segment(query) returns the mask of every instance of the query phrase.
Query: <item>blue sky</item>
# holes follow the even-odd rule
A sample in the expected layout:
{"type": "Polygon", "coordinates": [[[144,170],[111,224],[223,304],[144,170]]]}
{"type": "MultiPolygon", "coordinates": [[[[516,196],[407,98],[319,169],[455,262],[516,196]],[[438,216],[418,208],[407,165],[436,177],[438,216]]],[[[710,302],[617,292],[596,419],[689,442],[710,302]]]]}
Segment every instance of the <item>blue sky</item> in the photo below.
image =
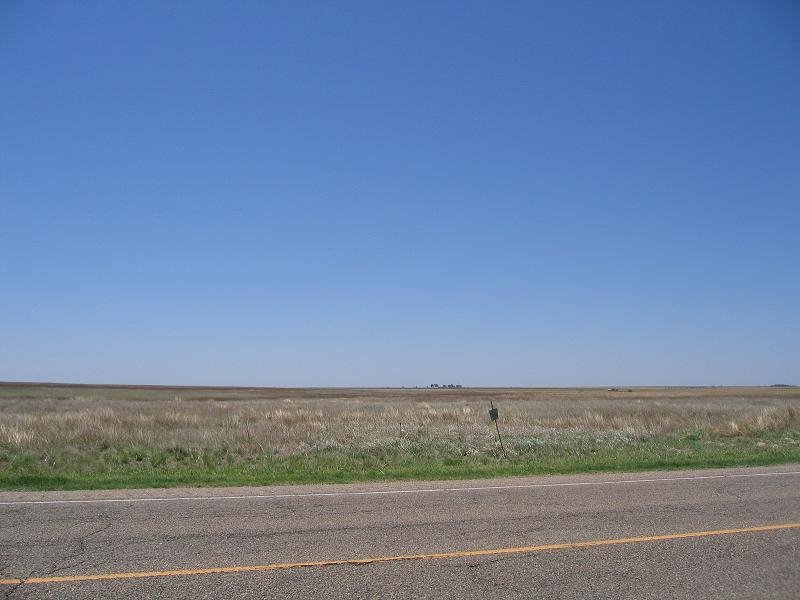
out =
{"type": "Polygon", "coordinates": [[[790,1],[634,2],[238,2],[3,2],[0,6],[0,380],[245,385],[421,385],[456,382],[466,385],[667,385],[800,383],[800,6],[790,1]]]}

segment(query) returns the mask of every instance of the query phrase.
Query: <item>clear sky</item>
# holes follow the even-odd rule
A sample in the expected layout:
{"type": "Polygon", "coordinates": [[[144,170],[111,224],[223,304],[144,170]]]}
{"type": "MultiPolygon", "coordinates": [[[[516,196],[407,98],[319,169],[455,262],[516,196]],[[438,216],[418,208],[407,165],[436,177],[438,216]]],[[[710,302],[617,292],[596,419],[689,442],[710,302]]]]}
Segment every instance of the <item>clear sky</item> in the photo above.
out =
{"type": "Polygon", "coordinates": [[[640,385],[800,383],[800,4],[792,1],[462,2],[5,2],[0,3],[0,380],[247,385],[421,385],[456,382],[466,385],[640,385]]]}

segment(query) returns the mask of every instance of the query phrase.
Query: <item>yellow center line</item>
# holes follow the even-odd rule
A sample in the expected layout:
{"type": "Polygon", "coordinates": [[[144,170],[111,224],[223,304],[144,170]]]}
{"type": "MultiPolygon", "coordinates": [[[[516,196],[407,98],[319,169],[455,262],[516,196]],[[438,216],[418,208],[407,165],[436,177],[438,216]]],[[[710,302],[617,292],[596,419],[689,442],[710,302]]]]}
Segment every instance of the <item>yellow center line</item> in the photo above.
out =
{"type": "Polygon", "coordinates": [[[151,571],[74,575],[5,579],[0,580],[0,585],[41,584],[48,583],[135,579],[157,577],[182,576],[286,570],[300,568],[346,565],[359,565],[403,561],[447,559],[531,553],[550,550],[587,548],[594,547],[693,538],[793,529],[800,528],[800,523],[787,523],[744,528],[689,532],[660,535],[645,536],[516,547],[437,553],[319,561],[224,567],[219,567],[162,571],[151,571]]]}

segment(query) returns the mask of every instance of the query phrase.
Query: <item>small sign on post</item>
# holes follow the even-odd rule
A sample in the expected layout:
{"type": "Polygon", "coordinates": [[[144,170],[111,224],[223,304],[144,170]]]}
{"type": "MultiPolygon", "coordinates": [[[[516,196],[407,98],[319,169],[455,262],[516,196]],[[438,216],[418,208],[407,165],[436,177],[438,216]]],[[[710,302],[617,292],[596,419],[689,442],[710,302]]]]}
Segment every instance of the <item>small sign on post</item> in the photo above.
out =
{"type": "Polygon", "coordinates": [[[499,442],[503,454],[506,459],[508,458],[503,444],[501,434],[500,434],[498,421],[499,417],[499,413],[498,409],[493,406],[493,402],[490,398],[490,403],[491,407],[489,412],[490,420],[495,423],[496,428],[499,442]]]}

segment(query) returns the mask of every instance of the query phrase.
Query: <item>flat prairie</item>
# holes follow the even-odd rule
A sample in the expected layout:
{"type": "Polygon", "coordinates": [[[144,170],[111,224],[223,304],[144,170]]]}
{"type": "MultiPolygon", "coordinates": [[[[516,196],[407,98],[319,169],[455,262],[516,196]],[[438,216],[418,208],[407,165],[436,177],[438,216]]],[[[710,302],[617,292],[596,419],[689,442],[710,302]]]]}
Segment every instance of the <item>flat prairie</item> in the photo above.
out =
{"type": "Polygon", "coordinates": [[[0,383],[0,489],[36,489],[255,484],[421,478],[430,479],[542,473],[749,465],[800,461],[800,387],[756,387],[575,389],[467,388],[458,389],[222,388],[139,386],[88,386],[0,383]],[[487,413],[492,402],[499,410],[504,453],[487,413]]]}

